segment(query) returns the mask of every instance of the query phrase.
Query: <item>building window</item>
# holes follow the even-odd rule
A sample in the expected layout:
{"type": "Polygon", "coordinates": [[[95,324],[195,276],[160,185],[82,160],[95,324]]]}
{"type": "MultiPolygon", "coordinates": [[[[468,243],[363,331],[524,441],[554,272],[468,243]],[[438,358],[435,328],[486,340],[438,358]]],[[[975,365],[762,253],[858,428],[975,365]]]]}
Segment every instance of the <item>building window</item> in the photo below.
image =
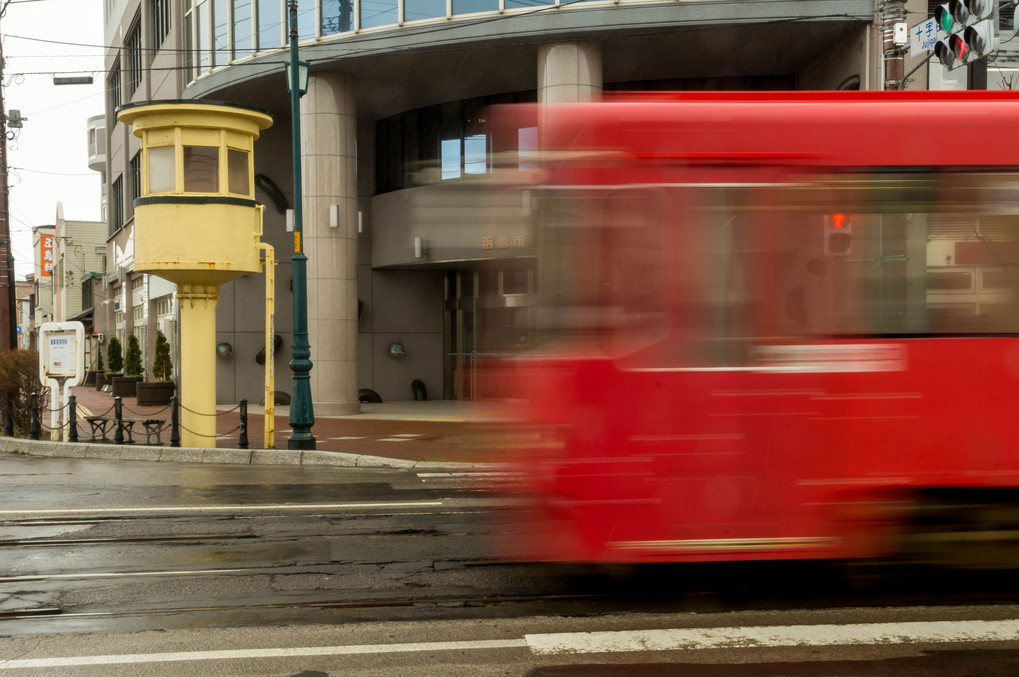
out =
{"type": "Polygon", "coordinates": [[[157,316],[161,317],[166,316],[171,314],[172,302],[172,297],[166,296],[157,300],[157,316]]]}
{"type": "Polygon", "coordinates": [[[94,280],[89,280],[81,286],[81,306],[84,312],[94,307],[94,280]]]}
{"type": "Polygon", "coordinates": [[[143,287],[144,281],[144,277],[140,275],[135,277],[131,281],[130,288],[132,292],[139,290],[143,287]]]}
{"type": "Polygon", "coordinates": [[[171,20],[171,0],[151,0],[153,23],[153,44],[155,48],[159,48],[170,32],[171,20]]]}
{"type": "Polygon", "coordinates": [[[229,63],[230,54],[228,42],[228,27],[227,0],[215,0],[213,7],[212,27],[213,29],[213,66],[221,66],[229,63]]]}
{"type": "Polygon", "coordinates": [[[249,154],[245,151],[228,148],[228,192],[243,195],[250,195],[249,172],[249,154]]]}
{"type": "Polygon", "coordinates": [[[174,191],[175,185],[174,146],[160,146],[148,148],[149,172],[149,194],[167,193],[174,191]]]}
{"type": "MultiPolygon", "coordinates": [[[[298,39],[301,42],[317,38],[316,19],[316,8],[314,2],[299,2],[297,19],[298,29],[298,39]]],[[[287,34],[289,36],[289,4],[284,14],[287,34]]],[[[285,40],[289,44],[289,37],[285,40]]]]}
{"type": "Polygon", "coordinates": [[[194,47],[194,18],[195,14],[194,10],[193,3],[189,0],[187,4],[187,9],[185,13],[185,71],[188,80],[192,80],[197,76],[194,70],[195,64],[194,55],[193,51],[194,47]]]}
{"type": "Polygon", "coordinates": [[[330,35],[352,30],[353,0],[322,0],[322,35],[330,35]]]}
{"type": "Polygon", "coordinates": [[[219,147],[183,146],[184,192],[198,192],[215,193],[219,192],[219,147]]]}
{"type": "Polygon", "coordinates": [[[374,0],[371,2],[362,2],[361,7],[360,24],[361,28],[369,28],[395,24],[398,22],[398,4],[396,0],[374,0]]]}
{"type": "Polygon", "coordinates": [[[144,305],[137,305],[133,307],[133,323],[136,324],[141,323],[144,319],[144,305]]]}
{"type": "Polygon", "coordinates": [[[95,249],[95,253],[97,262],[97,272],[105,274],[107,262],[107,255],[106,248],[98,245],[95,249]]]}
{"type": "Polygon", "coordinates": [[[264,50],[282,46],[282,16],[280,0],[258,0],[258,50],[264,50]]]}
{"type": "Polygon", "coordinates": [[[127,57],[127,83],[128,97],[132,96],[141,83],[142,75],[142,50],[141,39],[140,20],[136,19],[135,23],[125,43],[125,49],[127,57]]]}
{"type": "Polygon", "coordinates": [[[88,129],[89,156],[95,156],[105,154],[106,150],[105,127],[96,127],[88,129]]]}
{"type": "Polygon", "coordinates": [[[405,112],[376,122],[376,190],[380,193],[398,190],[441,180],[454,180],[473,175],[484,175],[491,170],[491,140],[482,111],[488,105],[504,103],[532,102],[536,100],[536,92],[530,91],[445,103],[405,112]]]}
{"type": "MultiPolygon", "coordinates": [[[[121,81],[120,68],[120,60],[116,59],[111,68],[109,77],[107,81],[107,99],[108,101],[107,110],[113,113],[121,103],[121,98],[120,85],[121,81]]],[[[117,118],[114,116],[114,123],[117,118]]]]}
{"type": "Polygon", "coordinates": [[[240,58],[248,56],[254,51],[252,47],[253,41],[252,4],[251,0],[233,0],[233,58],[240,58]]]}
{"type": "Polygon", "coordinates": [[[195,30],[197,38],[196,42],[197,48],[197,64],[199,74],[207,72],[212,65],[211,34],[211,2],[207,0],[197,0],[195,30]]]}
{"type": "Polygon", "coordinates": [[[129,215],[133,215],[134,209],[134,201],[141,196],[141,153],[139,150],[131,159],[129,165],[129,174],[130,180],[129,191],[129,199],[127,207],[127,211],[129,215]]]}
{"type": "Polygon", "coordinates": [[[122,228],[124,224],[123,197],[124,197],[122,177],[119,177],[112,183],[110,200],[111,234],[116,232],[122,228]]]}

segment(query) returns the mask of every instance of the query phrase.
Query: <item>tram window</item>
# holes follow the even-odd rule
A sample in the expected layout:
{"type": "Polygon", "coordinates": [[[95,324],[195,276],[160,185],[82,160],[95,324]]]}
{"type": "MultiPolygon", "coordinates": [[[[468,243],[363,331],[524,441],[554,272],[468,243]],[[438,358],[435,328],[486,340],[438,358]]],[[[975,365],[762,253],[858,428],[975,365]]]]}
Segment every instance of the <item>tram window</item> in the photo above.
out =
{"type": "Polygon", "coordinates": [[[818,177],[782,188],[784,210],[769,244],[776,261],[784,262],[771,273],[781,296],[769,300],[780,331],[791,336],[1006,333],[1019,331],[1019,225],[1011,214],[1019,211],[1019,180],[1005,174],[947,174],[853,175],[818,177]],[[819,244],[820,219],[833,210],[853,212],[852,251],[846,255],[834,255],[819,244]]]}

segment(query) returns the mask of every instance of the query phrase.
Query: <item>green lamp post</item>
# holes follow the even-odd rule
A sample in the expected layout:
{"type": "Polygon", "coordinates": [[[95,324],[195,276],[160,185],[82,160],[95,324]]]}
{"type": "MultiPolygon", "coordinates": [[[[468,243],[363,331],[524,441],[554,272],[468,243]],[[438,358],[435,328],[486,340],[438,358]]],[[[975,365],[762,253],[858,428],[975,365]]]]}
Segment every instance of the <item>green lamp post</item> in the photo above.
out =
{"type": "Polygon", "coordinates": [[[290,62],[286,70],[291,101],[294,203],[294,253],[292,259],[294,318],[291,367],[293,381],[289,420],[292,431],[287,444],[288,449],[314,450],[317,442],[311,432],[314,421],[314,415],[310,384],[310,373],[312,366],[308,336],[307,297],[307,257],[303,252],[302,223],[301,142],[299,101],[307,86],[307,64],[304,64],[304,89],[302,89],[302,65],[298,57],[297,0],[288,0],[290,35],[290,62]]]}

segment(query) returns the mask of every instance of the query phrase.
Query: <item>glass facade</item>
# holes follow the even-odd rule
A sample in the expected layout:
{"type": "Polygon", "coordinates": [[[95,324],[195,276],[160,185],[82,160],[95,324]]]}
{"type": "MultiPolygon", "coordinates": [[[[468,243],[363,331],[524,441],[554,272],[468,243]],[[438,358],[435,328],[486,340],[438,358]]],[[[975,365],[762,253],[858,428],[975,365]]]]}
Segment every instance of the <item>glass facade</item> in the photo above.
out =
{"type": "Polygon", "coordinates": [[[283,11],[281,0],[258,0],[257,6],[258,14],[258,50],[264,50],[282,46],[282,23],[283,11]]]}
{"type": "Polygon", "coordinates": [[[237,59],[249,56],[253,51],[253,37],[252,4],[251,0],[233,0],[233,58],[237,59]]]}
{"type": "MultiPolygon", "coordinates": [[[[485,107],[493,104],[532,102],[536,101],[536,92],[529,91],[511,94],[458,101],[412,110],[376,122],[376,191],[380,193],[488,173],[491,169],[491,139],[483,113],[485,107]]],[[[532,135],[536,150],[536,129],[532,135]]]]}
{"type": "MultiPolygon", "coordinates": [[[[225,66],[233,59],[241,59],[257,52],[285,47],[289,39],[289,16],[287,0],[187,0],[185,14],[187,64],[193,79],[215,67],[225,66]]],[[[298,4],[298,31],[300,42],[305,43],[358,30],[380,28],[408,22],[443,19],[450,15],[455,16],[507,10],[530,10],[592,0],[405,0],[401,3],[397,0],[301,0],[298,4]]]]}

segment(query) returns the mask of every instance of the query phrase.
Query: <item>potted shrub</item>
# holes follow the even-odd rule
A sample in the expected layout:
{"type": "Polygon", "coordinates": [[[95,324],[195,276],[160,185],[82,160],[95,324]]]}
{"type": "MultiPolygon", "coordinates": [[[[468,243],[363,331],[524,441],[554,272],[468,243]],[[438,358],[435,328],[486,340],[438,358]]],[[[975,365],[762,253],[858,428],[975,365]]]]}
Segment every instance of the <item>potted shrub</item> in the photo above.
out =
{"type": "Polygon", "coordinates": [[[107,347],[107,359],[109,371],[104,378],[104,385],[109,384],[112,388],[113,379],[123,375],[123,354],[121,344],[119,340],[116,336],[112,336],[107,347]]]}
{"type": "Polygon", "coordinates": [[[174,393],[175,385],[172,379],[173,369],[169,342],[161,331],[157,331],[154,359],[152,365],[152,381],[143,381],[136,384],[137,405],[168,405],[174,393]]]}
{"type": "Polygon", "coordinates": [[[112,382],[112,395],[117,396],[136,396],[136,383],[143,381],[142,371],[143,371],[140,346],[138,339],[134,334],[129,334],[127,340],[127,348],[124,361],[124,375],[114,378],[112,382]]]}
{"type": "Polygon", "coordinates": [[[97,351],[97,358],[96,369],[94,373],[94,385],[97,390],[101,390],[106,383],[103,358],[101,347],[97,351]]]}

